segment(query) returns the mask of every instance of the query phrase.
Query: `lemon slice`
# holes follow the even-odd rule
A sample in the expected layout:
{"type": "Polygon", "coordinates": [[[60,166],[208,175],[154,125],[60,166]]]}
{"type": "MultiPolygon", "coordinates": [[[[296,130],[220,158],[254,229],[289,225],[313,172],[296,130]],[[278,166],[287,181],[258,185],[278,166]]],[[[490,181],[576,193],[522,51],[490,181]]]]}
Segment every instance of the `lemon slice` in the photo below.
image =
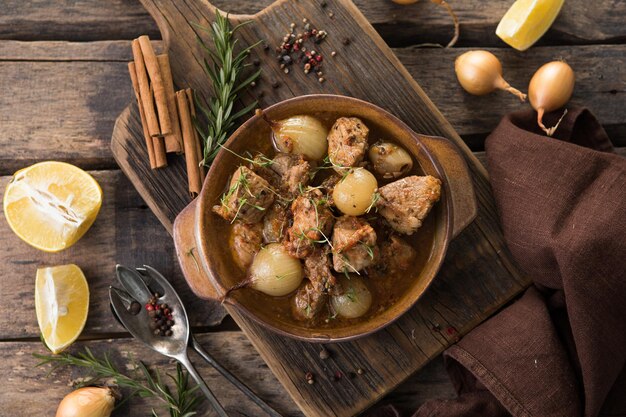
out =
{"type": "Polygon", "coordinates": [[[15,173],[5,192],[3,205],[5,216],[12,230],[25,242],[43,251],[56,252],[69,247],[78,241],[94,222],[102,203],[102,190],[96,181],[86,172],[72,165],[60,162],[48,161],[30,166],[15,173]]]}
{"type": "Polygon", "coordinates": [[[50,350],[55,354],[62,351],[78,338],[83,329],[87,319],[89,302],[89,290],[87,282],[83,273],[79,267],[73,264],[37,269],[35,289],[35,304],[37,319],[43,339],[50,350]]]}
{"type": "Polygon", "coordinates": [[[519,51],[523,51],[527,49],[543,36],[553,23],[559,13],[565,0],[517,0],[509,9],[500,22],[496,30],[496,35],[508,44],[519,51]]]}

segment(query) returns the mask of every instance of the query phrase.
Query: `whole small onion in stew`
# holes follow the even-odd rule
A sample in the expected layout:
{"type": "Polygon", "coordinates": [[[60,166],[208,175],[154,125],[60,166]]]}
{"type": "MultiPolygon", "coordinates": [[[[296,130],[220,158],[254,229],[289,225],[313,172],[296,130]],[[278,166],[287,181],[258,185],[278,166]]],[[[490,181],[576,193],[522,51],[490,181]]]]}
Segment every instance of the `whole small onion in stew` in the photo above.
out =
{"type": "Polygon", "coordinates": [[[291,256],[281,244],[273,243],[264,247],[256,254],[249,271],[248,286],[266,294],[272,296],[284,296],[296,290],[300,285],[303,278],[303,273],[302,266],[299,260],[291,256]]]}
{"type": "Polygon", "coordinates": [[[373,174],[363,168],[356,168],[350,172],[334,187],[333,194],[333,199],[336,206],[341,212],[347,215],[358,216],[367,212],[373,205],[378,186],[377,181],[373,174]]]}
{"type": "Polygon", "coordinates": [[[372,295],[362,278],[356,275],[350,274],[348,277],[344,276],[339,279],[342,290],[341,294],[335,295],[331,298],[331,303],[334,310],[340,317],[351,319],[360,317],[368,311],[372,303],[372,295]]]}
{"type": "Polygon", "coordinates": [[[275,145],[281,152],[302,155],[308,160],[319,161],[325,157],[328,147],[327,137],[328,133],[328,129],[317,118],[307,115],[296,115],[280,121],[269,121],[273,133],[275,145]]]}
{"type": "Polygon", "coordinates": [[[412,169],[413,163],[411,156],[405,149],[395,144],[388,142],[378,142],[369,148],[369,158],[373,165],[374,171],[384,178],[398,178],[406,174],[412,169]]]}

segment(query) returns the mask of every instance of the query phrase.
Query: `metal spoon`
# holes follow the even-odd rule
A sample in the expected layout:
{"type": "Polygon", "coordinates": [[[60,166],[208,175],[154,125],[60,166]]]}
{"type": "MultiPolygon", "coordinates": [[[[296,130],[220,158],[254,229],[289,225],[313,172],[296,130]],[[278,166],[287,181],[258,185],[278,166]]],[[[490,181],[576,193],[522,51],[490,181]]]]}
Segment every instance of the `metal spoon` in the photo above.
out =
{"type": "MultiPolygon", "coordinates": [[[[118,264],[116,270],[119,281],[129,293],[110,287],[111,304],[117,319],[126,327],[133,336],[139,339],[145,344],[162,354],[175,358],[188,368],[192,376],[198,382],[202,390],[203,384],[208,391],[211,397],[215,398],[203,381],[201,384],[188,366],[192,366],[186,354],[186,349],[191,341],[191,347],[204,359],[229,381],[269,415],[273,417],[281,417],[281,415],[267,404],[242,382],[214,359],[209,353],[205,351],[191,332],[187,315],[180,299],[168,280],[153,268],[147,266],[137,269],[139,273],[118,264]],[[172,337],[155,336],[147,325],[149,318],[144,308],[136,315],[130,313],[129,308],[133,299],[143,305],[153,296],[152,291],[163,294],[158,300],[163,303],[167,303],[172,311],[174,322],[172,337]],[[128,327],[126,323],[134,320],[133,325],[138,325],[139,328],[135,327],[135,333],[128,327]],[[177,358],[183,349],[186,363],[177,358]]],[[[216,405],[211,401],[214,407],[219,406],[223,413],[223,409],[216,399],[216,405]]]]}

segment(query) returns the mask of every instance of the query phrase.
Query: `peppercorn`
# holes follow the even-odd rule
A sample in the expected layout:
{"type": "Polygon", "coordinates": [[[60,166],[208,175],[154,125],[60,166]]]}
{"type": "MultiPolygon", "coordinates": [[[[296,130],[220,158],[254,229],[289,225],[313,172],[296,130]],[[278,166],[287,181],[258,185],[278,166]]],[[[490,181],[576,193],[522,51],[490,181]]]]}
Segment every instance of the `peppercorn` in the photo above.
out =
{"type": "Polygon", "coordinates": [[[276,80],[277,81],[273,81],[272,83],[272,87],[275,89],[279,87],[280,86],[280,82],[276,80]]]}
{"type": "Polygon", "coordinates": [[[351,41],[349,37],[348,39],[347,37],[343,39],[342,44],[348,46],[346,45],[350,45],[351,41]]]}
{"type": "Polygon", "coordinates": [[[362,368],[358,368],[356,372],[357,372],[358,375],[360,375],[364,374],[364,370],[362,368]]]}
{"type": "Polygon", "coordinates": [[[330,357],[328,350],[323,347],[322,348],[319,353],[319,355],[320,359],[324,360],[330,357]]]}
{"type": "Polygon", "coordinates": [[[141,311],[141,305],[137,301],[133,301],[130,306],[129,310],[131,314],[136,315],[141,311]]]}

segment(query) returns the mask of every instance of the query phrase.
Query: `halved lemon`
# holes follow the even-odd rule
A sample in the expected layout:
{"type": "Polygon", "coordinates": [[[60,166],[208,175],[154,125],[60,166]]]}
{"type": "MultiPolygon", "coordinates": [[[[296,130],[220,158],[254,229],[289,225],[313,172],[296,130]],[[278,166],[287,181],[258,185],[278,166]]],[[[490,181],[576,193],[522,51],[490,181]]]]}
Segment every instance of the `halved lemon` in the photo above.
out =
{"type": "Polygon", "coordinates": [[[79,267],[73,264],[42,268],[37,270],[35,289],[35,304],[37,319],[44,342],[53,353],[59,353],[76,340],[82,331],[87,320],[89,303],[89,289],[85,276],[79,267]]]}
{"type": "Polygon", "coordinates": [[[527,49],[540,39],[551,26],[558,15],[565,0],[517,0],[509,9],[503,17],[496,30],[496,35],[500,37],[503,41],[519,51],[523,51],[527,49]]]}
{"type": "Polygon", "coordinates": [[[5,192],[3,205],[5,216],[12,230],[25,242],[43,251],[55,252],[68,248],[78,241],[94,222],[102,203],[102,190],[93,177],[79,168],[63,162],[47,161],[30,166],[15,173],[5,192]]]}

